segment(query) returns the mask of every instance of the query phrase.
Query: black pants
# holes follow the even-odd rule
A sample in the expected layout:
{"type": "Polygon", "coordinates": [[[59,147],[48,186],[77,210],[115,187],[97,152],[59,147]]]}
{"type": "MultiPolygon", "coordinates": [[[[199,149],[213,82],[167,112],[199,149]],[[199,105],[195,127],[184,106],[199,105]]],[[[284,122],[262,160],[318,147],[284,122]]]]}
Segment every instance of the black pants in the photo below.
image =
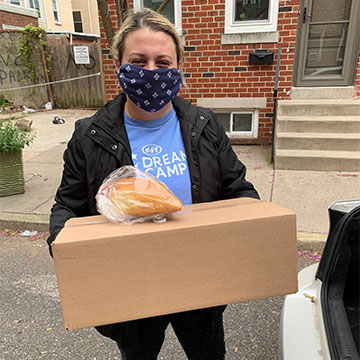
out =
{"type": "Polygon", "coordinates": [[[185,352],[188,359],[193,360],[223,360],[225,356],[225,350],[223,321],[222,314],[227,306],[221,306],[167,315],[154,317],[114,324],[97,327],[97,330],[103,335],[111,338],[117,342],[122,356],[122,360],[156,360],[165,338],[165,331],[168,325],[171,324],[176,335],[185,352]]]}

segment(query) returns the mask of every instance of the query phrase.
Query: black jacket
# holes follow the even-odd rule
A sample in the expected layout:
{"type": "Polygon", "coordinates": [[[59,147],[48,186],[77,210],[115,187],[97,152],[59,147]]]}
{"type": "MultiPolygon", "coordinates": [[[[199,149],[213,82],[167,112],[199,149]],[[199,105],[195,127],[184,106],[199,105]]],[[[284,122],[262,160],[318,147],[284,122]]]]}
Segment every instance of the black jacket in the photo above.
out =
{"type": "MultiPolygon", "coordinates": [[[[73,135],[64,154],[64,167],[62,180],[55,197],[55,203],[51,211],[49,245],[55,240],[56,236],[69,218],[93,215],[97,214],[95,196],[104,178],[114,170],[125,165],[132,165],[131,150],[124,123],[123,113],[126,100],[125,94],[121,93],[112,101],[104,106],[95,115],[77,121],[73,135]]],[[[207,109],[193,106],[187,101],[176,96],[173,100],[173,106],[179,119],[190,173],[193,203],[206,202],[239,197],[260,198],[253,185],[245,180],[246,168],[238,159],[232,148],[223,128],[217,122],[213,113],[207,109]]]]}

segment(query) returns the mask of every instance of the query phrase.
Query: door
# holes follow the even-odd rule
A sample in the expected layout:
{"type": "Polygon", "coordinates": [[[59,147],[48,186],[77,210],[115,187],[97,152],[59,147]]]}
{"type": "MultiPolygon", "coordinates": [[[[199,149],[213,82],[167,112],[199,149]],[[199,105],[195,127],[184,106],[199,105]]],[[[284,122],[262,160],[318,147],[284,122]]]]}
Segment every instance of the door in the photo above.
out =
{"type": "Polygon", "coordinates": [[[320,298],[316,300],[321,305],[322,313],[331,359],[359,359],[360,338],[359,334],[360,320],[359,296],[360,284],[360,262],[359,258],[360,232],[360,199],[350,201],[340,201],[333,203],[329,209],[330,223],[330,230],[318,268],[316,276],[322,283],[320,298]]]}
{"type": "Polygon", "coordinates": [[[299,21],[299,27],[300,35],[297,48],[297,57],[296,86],[346,86],[353,85],[356,68],[359,45],[360,31],[360,0],[303,0],[302,3],[299,21]]]}

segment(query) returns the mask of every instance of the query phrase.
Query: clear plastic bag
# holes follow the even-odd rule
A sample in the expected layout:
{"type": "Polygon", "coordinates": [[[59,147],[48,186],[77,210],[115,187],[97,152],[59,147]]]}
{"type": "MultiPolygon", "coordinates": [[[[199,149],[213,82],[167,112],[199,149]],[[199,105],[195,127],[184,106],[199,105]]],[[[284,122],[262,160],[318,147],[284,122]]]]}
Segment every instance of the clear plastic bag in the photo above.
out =
{"type": "Polygon", "coordinates": [[[104,180],[97,193],[96,198],[98,211],[112,222],[127,224],[152,220],[159,222],[166,221],[166,215],[172,213],[182,210],[182,202],[168,189],[166,185],[150,174],[139,169],[133,166],[128,165],[120,168],[114,171],[104,180]]]}

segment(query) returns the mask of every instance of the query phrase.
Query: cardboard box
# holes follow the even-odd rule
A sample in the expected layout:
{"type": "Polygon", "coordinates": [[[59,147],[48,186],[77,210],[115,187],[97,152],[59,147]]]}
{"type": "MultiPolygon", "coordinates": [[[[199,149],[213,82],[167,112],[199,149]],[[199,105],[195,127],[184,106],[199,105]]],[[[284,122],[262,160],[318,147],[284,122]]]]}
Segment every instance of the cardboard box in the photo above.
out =
{"type": "Polygon", "coordinates": [[[69,220],[52,245],[56,272],[64,320],[66,329],[76,329],[195,309],[283,295],[297,291],[297,266],[296,219],[294,213],[273,203],[246,198],[187,206],[165,223],[160,224],[151,222],[131,225],[121,225],[109,222],[102,215],[69,220]]]}

